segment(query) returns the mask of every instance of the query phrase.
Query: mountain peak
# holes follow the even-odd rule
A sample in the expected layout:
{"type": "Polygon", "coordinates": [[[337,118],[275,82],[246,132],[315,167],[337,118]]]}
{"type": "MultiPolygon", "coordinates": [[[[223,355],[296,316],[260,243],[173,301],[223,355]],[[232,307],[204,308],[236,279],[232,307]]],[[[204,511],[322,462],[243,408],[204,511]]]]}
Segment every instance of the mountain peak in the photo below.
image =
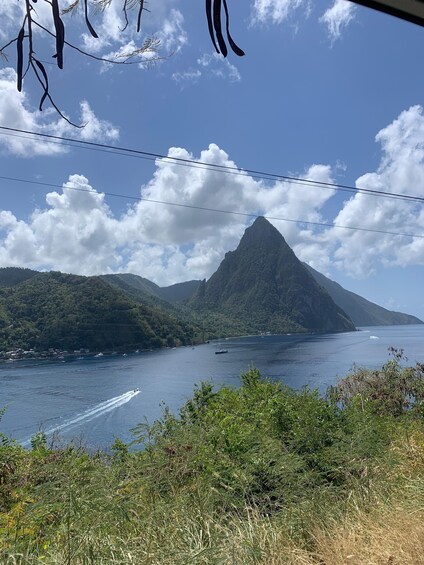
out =
{"type": "Polygon", "coordinates": [[[271,248],[275,246],[283,246],[289,248],[280,232],[263,216],[258,216],[251,226],[247,228],[240,242],[239,247],[252,246],[253,244],[256,248],[261,247],[271,248]]]}
{"type": "Polygon", "coordinates": [[[263,216],[257,216],[252,225],[251,226],[251,227],[256,226],[271,226],[270,222],[263,216]]]}
{"type": "Polygon", "coordinates": [[[246,233],[249,232],[257,234],[266,233],[271,233],[284,239],[280,232],[263,216],[258,216],[254,221],[251,226],[246,229],[246,233]]]}
{"type": "Polygon", "coordinates": [[[355,329],[352,322],[344,312],[336,306],[331,298],[317,283],[297,258],[280,233],[265,217],[258,217],[245,232],[236,250],[226,254],[219,268],[205,284],[201,296],[199,291],[192,299],[193,308],[217,313],[238,320],[253,331],[272,331],[276,333],[299,331],[347,331],[355,329]]]}

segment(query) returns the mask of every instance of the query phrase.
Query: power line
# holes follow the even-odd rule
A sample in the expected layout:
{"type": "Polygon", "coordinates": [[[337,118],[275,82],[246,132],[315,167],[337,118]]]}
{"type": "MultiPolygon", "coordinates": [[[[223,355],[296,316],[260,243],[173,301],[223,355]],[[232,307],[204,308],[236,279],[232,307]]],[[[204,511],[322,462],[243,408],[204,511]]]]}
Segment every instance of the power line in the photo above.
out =
{"type": "Polygon", "coordinates": [[[366,194],[378,197],[392,198],[424,203],[424,197],[407,194],[395,193],[341,184],[302,178],[245,168],[240,168],[228,165],[222,165],[178,157],[171,157],[166,155],[135,149],[109,145],[104,143],[92,142],[26,130],[4,126],[0,126],[0,133],[14,136],[18,133],[41,138],[50,143],[74,147],[78,147],[125,156],[129,156],[151,160],[159,159],[163,161],[196,168],[218,171],[224,173],[244,176],[248,174],[255,179],[279,181],[326,189],[366,194]]]}
{"type": "MultiPolygon", "coordinates": [[[[259,218],[261,214],[242,212],[180,203],[127,195],[102,191],[102,194],[111,197],[122,198],[135,201],[152,203],[183,208],[238,216],[252,218],[259,218]]],[[[266,215],[265,218],[269,220],[280,221],[316,226],[321,227],[347,229],[347,230],[368,232],[414,238],[424,238],[424,235],[418,234],[398,232],[353,226],[347,226],[322,222],[317,222],[266,215]]],[[[65,188],[61,185],[56,184],[4,176],[0,176],[0,179],[16,182],[46,186],[52,188],[65,188]]],[[[65,187],[66,189],[93,194],[94,191],[87,189],[69,186],[69,181],[65,187]]]]}

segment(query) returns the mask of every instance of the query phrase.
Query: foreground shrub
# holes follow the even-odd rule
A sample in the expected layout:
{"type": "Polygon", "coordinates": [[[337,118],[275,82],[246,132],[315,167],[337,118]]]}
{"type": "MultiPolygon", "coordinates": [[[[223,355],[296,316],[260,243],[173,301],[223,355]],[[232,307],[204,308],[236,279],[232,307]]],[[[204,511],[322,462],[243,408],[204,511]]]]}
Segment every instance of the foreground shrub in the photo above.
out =
{"type": "Polygon", "coordinates": [[[369,482],[374,476],[369,466],[386,452],[390,443],[391,427],[386,417],[377,418],[368,410],[357,409],[354,404],[343,410],[335,401],[320,397],[318,393],[307,389],[295,391],[277,382],[262,380],[257,369],[251,369],[241,376],[242,385],[238,390],[224,387],[215,393],[209,383],[202,384],[176,417],[166,412],[162,420],[150,428],[142,426],[135,430],[136,441],[146,447],[140,459],[146,477],[151,477],[150,487],[155,495],[174,497],[175,490],[191,492],[197,485],[206,492],[212,493],[210,502],[217,508],[236,511],[250,504],[263,513],[274,512],[298,502],[315,497],[317,492],[332,496],[346,491],[367,472],[364,482],[369,482]]]}
{"type": "Polygon", "coordinates": [[[392,357],[381,369],[373,370],[357,368],[350,374],[329,390],[329,395],[344,407],[348,406],[354,402],[360,402],[362,409],[367,405],[376,413],[398,417],[407,412],[413,411],[420,415],[424,415],[424,364],[418,362],[415,367],[403,367],[401,362],[404,358],[402,350],[390,348],[392,357]]]}

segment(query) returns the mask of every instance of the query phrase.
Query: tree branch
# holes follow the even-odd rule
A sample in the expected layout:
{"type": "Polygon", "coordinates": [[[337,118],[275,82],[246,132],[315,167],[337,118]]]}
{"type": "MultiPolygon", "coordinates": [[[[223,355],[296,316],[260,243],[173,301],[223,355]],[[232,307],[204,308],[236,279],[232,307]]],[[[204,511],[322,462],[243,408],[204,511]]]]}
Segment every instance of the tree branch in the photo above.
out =
{"type": "MultiPolygon", "coordinates": [[[[47,99],[56,112],[67,122],[75,127],[79,127],[66,117],[54,101],[50,93],[50,87],[47,72],[41,60],[35,56],[36,52],[34,46],[33,25],[37,27],[55,40],[56,51],[53,56],[59,69],[64,69],[64,47],[69,47],[84,56],[94,60],[110,64],[127,65],[143,63],[147,65],[166,59],[158,55],[159,40],[153,36],[146,39],[141,47],[127,53],[117,51],[114,58],[98,56],[83,50],[65,40],[65,26],[62,20],[62,16],[75,12],[81,3],[81,0],[74,0],[65,8],[61,10],[59,4],[60,0],[37,0],[41,2],[45,1],[51,8],[51,20],[53,27],[51,31],[34,19],[36,0],[24,0],[24,19],[17,36],[6,43],[0,50],[0,57],[7,61],[6,49],[16,43],[17,57],[16,73],[17,77],[17,89],[21,92],[23,85],[23,80],[29,71],[32,71],[43,90],[39,106],[40,111],[47,99]],[[26,58],[26,66],[24,71],[25,53],[25,46],[28,51],[26,58]],[[139,60],[131,60],[138,56],[139,60]]],[[[216,51],[225,57],[228,51],[226,40],[233,52],[240,57],[245,53],[237,46],[231,36],[229,28],[229,12],[226,0],[205,0],[208,26],[210,36],[216,51]],[[222,7],[224,11],[226,39],[224,39],[221,17],[222,7]]],[[[137,33],[141,31],[141,20],[143,11],[149,11],[146,7],[147,0],[121,0],[125,23],[121,31],[125,31],[129,25],[128,11],[137,7],[136,24],[137,33]]],[[[89,19],[88,0],[82,0],[84,22],[91,36],[97,39],[98,35],[89,19]]],[[[102,11],[109,7],[113,0],[91,0],[95,9],[102,11]]]]}

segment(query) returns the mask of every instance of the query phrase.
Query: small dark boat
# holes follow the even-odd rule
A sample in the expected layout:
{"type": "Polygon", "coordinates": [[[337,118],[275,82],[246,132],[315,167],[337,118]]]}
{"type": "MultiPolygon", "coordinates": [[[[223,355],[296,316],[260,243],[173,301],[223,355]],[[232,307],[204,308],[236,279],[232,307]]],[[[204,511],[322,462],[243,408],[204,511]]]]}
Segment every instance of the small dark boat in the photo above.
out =
{"type": "Polygon", "coordinates": [[[220,350],[216,350],[215,353],[216,354],[223,354],[228,353],[228,350],[224,349],[218,349],[220,350]]]}

